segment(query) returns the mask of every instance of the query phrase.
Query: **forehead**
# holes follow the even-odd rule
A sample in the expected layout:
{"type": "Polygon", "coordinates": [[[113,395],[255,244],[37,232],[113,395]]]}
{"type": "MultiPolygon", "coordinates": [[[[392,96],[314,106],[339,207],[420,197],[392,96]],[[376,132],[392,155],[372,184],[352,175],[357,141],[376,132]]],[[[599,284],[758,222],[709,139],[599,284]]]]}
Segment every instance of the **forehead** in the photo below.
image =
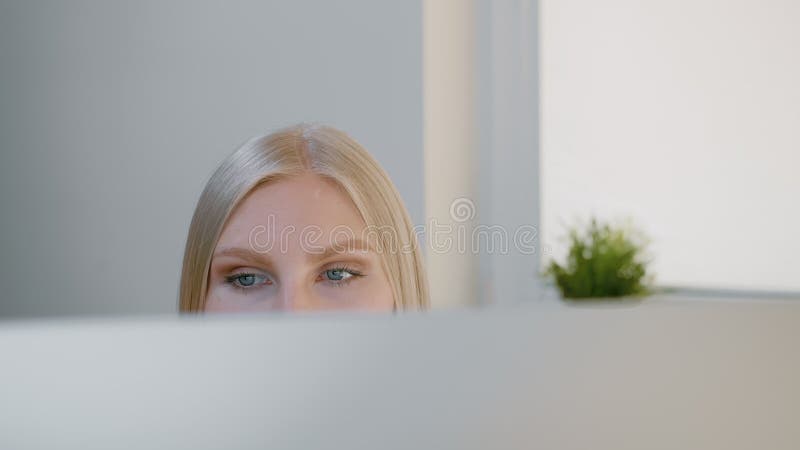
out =
{"type": "Polygon", "coordinates": [[[257,187],[246,196],[234,210],[222,232],[218,245],[232,245],[247,242],[249,234],[258,227],[275,228],[276,233],[293,227],[297,231],[311,227],[317,227],[323,232],[338,230],[347,227],[358,235],[366,226],[351,198],[336,182],[315,174],[304,174],[267,182],[257,187]]]}

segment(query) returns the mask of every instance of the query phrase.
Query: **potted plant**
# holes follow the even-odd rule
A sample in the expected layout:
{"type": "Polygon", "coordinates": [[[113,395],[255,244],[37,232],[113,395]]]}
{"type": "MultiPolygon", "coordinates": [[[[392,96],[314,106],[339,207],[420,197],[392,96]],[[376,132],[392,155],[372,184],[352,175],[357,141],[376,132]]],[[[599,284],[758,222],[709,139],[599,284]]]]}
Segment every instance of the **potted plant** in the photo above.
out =
{"type": "Polygon", "coordinates": [[[615,225],[592,218],[587,227],[574,226],[568,232],[569,248],[564,265],[552,260],[546,268],[545,276],[553,280],[560,291],[563,299],[570,301],[602,298],[607,299],[640,298],[648,294],[651,277],[647,271],[648,262],[645,255],[647,240],[642,233],[631,226],[615,225]]]}

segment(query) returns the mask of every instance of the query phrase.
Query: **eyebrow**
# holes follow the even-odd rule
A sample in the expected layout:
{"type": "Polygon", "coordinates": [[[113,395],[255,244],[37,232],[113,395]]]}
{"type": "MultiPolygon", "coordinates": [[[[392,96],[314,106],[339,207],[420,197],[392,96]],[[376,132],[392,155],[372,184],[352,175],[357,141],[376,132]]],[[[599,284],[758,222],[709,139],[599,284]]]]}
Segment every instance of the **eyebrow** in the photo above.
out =
{"type": "Polygon", "coordinates": [[[341,242],[336,242],[330,246],[325,248],[320,252],[308,253],[314,260],[323,260],[338,255],[347,254],[353,251],[369,252],[373,252],[374,250],[370,243],[358,238],[348,239],[341,242]]]}
{"type": "Polygon", "coordinates": [[[252,263],[259,264],[266,263],[271,265],[271,259],[267,253],[262,253],[249,249],[241,247],[227,247],[219,250],[213,254],[212,258],[223,257],[235,257],[252,263]]]}
{"type": "MultiPolygon", "coordinates": [[[[315,260],[323,260],[338,255],[346,255],[353,251],[372,252],[374,251],[373,247],[367,242],[358,238],[341,241],[322,249],[316,248],[312,252],[306,251],[307,258],[315,260]]],[[[217,251],[213,254],[212,258],[228,256],[240,258],[247,261],[258,264],[263,263],[271,264],[270,252],[258,252],[250,248],[238,247],[226,247],[217,251]]]]}

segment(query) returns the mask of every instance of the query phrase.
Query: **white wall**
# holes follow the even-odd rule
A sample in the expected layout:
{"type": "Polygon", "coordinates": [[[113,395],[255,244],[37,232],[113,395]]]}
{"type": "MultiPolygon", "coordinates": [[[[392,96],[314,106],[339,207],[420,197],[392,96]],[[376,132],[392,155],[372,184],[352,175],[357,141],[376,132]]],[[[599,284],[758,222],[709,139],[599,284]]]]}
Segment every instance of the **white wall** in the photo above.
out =
{"type": "Polygon", "coordinates": [[[400,190],[415,222],[423,222],[421,40],[421,2],[352,0],[195,2],[185,1],[103,2],[101,1],[0,2],[0,289],[0,316],[166,312],[175,310],[183,245],[194,205],[208,176],[220,160],[247,138],[298,121],[320,121],[341,127],[365,145],[386,168],[400,190]]]}
{"type": "Polygon", "coordinates": [[[509,304],[541,298],[540,268],[539,211],[538,100],[537,7],[535,0],[424,0],[424,40],[425,194],[428,225],[436,221],[437,228],[429,227],[427,256],[433,306],[509,304]]]}
{"type": "Polygon", "coordinates": [[[474,224],[474,210],[468,206],[474,204],[477,187],[475,182],[474,167],[477,139],[475,116],[476,112],[475,61],[475,7],[472,1],[454,0],[424,0],[423,5],[423,80],[425,195],[427,238],[426,259],[433,307],[446,307],[478,303],[477,260],[457,236],[469,236],[474,224]],[[469,210],[462,217],[452,214],[454,206],[463,202],[469,210]],[[438,239],[437,232],[445,227],[451,231],[443,233],[446,239],[438,239]]]}
{"type": "Polygon", "coordinates": [[[653,238],[654,269],[660,284],[718,288],[800,290],[800,235],[800,175],[800,2],[792,0],[725,1],[719,0],[613,0],[602,2],[587,0],[543,0],[541,4],[542,190],[544,239],[559,257],[564,252],[556,238],[564,233],[563,223],[592,213],[611,218],[630,216],[653,238]]]}

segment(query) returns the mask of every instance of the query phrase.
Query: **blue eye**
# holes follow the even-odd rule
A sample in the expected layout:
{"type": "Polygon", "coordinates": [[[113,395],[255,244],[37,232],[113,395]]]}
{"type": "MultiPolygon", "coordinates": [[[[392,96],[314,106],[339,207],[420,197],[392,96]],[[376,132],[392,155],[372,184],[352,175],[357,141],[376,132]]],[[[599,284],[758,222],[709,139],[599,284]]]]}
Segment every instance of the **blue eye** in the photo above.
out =
{"type": "Polygon", "coordinates": [[[355,277],[359,277],[363,275],[359,272],[345,267],[338,267],[323,271],[322,276],[333,284],[336,285],[342,285],[351,281],[355,277]]]}
{"type": "Polygon", "coordinates": [[[226,282],[227,282],[238,288],[249,288],[257,285],[266,284],[273,284],[265,276],[257,274],[251,273],[241,273],[226,277],[226,282]]]}
{"type": "Polygon", "coordinates": [[[348,278],[353,275],[349,273],[342,269],[331,269],[325,271],[327,278],[333,281],[340,281],[346,278],[348,278]]]}
{"type": "Polygon", "coordinates": [[[254,284],[255,284],[256,279],[255,275],[249,274],[245,274],[247,275],[242,275],[237,278],[237,279],[242,286],[250,286],[254,284]]]}

